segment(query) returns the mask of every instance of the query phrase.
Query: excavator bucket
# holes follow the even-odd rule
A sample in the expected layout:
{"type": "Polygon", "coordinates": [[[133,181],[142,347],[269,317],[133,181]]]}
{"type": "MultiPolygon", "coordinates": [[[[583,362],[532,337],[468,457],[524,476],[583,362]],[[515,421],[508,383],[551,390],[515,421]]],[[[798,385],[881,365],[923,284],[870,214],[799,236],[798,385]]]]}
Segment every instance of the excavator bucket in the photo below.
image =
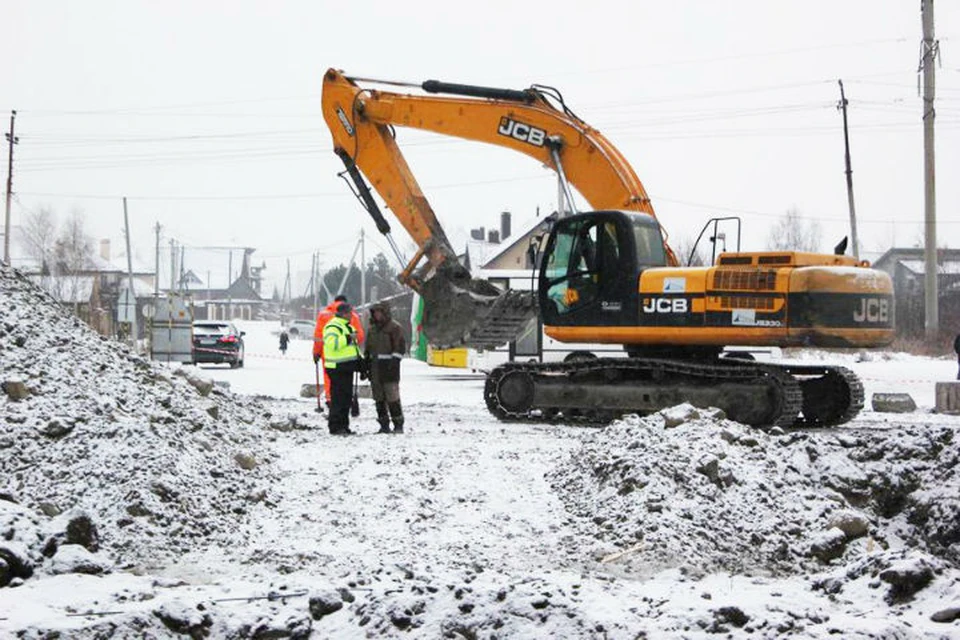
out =
{"type": "Polygon", "coordinates": [[[534,292],[513,290],[501,291],[487,280],[467,278],[454,278],[440,271],[420,286],[420,294],[424,301],[423,330],[431,345],[440,348],[466,347],[481,350],[486,350],[505,345],[517,336],[525,325],[537,315],[534,292]]]}

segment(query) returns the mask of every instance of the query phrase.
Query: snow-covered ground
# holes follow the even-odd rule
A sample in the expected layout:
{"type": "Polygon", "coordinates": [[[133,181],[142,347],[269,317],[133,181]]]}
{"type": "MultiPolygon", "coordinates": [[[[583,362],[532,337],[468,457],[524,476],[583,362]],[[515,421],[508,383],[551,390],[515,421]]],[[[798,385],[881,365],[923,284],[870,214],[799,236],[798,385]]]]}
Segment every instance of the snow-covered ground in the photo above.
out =
{"type": "Polygon", "coordinates": [[[960,417],[932,414],[934,382],[955,378],[955,361],[886,353],[845,354],[791,353],[790,358],[838,360],[861,374],[869,397],[876,392],[910,392],[920,407],[909,415],[866,412],[845,427],[827,430],[759,431],[684,406],[649,418],[628,417],[605,428],[500,423],[485,410],[482,375],[404,360],[401,386],[407,420],[405,435],[378,436],[371,400],[362,399],[356,437],[330,437],[314,399],[299,397],[301,386],[316,381],[308,340],[293,340],[285,357],[278,351],[276,323],[240,323],[246,334],[246,367],[183,367],[146,363],[120,345],[100,339],[5,268],[0,273],[0,469],[0,586],[0,637],[129,638],[349,638],[353,637],[548,638],[655,638],[738,637],[947,638],[960,636],[960,417]]]}

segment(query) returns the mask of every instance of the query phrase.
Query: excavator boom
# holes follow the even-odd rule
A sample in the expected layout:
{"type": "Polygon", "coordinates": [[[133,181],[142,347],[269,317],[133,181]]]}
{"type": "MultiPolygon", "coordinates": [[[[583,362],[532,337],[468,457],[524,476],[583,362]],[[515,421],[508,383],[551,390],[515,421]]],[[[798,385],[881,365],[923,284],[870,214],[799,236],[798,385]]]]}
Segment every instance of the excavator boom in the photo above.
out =
{"type": "MultiPolygon", "coordinates": [[[[564,108],[556,108],[541,89],[509,90],[441,82],[431,80],[415,86],[423,92],[453,94],[448,96],[416,95],[360,87],[360,81],[331,68],[324,76],[322,100],[324,118],[333,138],[335,152],[340,156],[362,202],[384,234],[390,230],[360,175],[365,175],[418,247],[418,252],[401,273],[401,280],[422,294],[425,302],[424,331],[434,345],[489,348],[501,345],[513,338],[536,314],[535,297],[524,292],[502,292],[486,281],[473,279],[459,263],[450,242],[397,145],[393,127],[409,127],[510,148],[551,167],[573,184],[595,209],[612,208],[655,214],[639,178],[617,149],[598,132],[564,108]]],[[[672,251],[665,246],[670,264],[678,264],[672,251]]]]}

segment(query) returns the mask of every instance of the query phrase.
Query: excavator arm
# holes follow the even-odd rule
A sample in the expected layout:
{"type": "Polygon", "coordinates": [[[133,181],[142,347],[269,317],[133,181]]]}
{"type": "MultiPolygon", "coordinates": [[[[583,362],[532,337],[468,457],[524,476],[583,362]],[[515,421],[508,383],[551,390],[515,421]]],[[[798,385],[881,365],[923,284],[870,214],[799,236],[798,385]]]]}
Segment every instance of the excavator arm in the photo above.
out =
{"type": "MultiPolygon", "coordinates": [[[[429,94],[445,93],[449,96],[404,94],[361,87],[358,80],[331,68],[324,76],[322,99],[323,116],[333,138],[335,152],[341,158],[360,198],[383,234],[390,230],[361,177],[363,173],[419,248],[399,278],[424,296],[430,326],[424,329],[431,341],[442,346],[461,344],[483,348],[505,343],[536,313],[533,298],[520,300],[515,293],[502,296],[489,282],[473,280],[459,263],[443,229],[397,145],[393,127],[409,127],[513,149],[555,169],[561,177],[576,187],[593,209],[622,209],[654,214],[650,201],[638,177],[617,149],[607,139],[564,107],[558,108],[548,99],[549,89],[536,87],[519,91],[429,81],[413,86],[429,94]]],[[[673,252],[665,246],[669,264],[678,264],[673,252]]]]}

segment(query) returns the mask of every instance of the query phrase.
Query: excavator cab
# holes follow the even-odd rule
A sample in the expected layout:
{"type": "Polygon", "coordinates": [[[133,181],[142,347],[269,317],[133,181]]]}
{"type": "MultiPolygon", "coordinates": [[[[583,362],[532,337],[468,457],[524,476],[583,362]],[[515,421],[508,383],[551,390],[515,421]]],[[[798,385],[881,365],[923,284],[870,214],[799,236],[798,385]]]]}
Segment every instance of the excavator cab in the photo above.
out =
{"type": "Polygon", "coordinates": [[[638,315],[638,279],[644,268],[667,265],[667,258],[659,225],[653,217],[645,213],[626,211],[594,211],[562,218],[556,222],[546,243],[541,262],[539,281],[539,304],[544,324],[558,326],[613,326],[634,324],[638,315]]]}

